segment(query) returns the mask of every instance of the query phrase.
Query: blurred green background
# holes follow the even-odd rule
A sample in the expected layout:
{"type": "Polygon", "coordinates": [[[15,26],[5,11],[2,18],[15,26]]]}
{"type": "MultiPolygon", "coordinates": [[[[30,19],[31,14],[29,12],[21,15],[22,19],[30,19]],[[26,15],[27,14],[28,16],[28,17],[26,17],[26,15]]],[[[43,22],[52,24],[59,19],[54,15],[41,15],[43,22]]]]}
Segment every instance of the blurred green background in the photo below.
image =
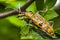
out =
{"type": "MultiPolygon", "coordinates": [[[[37,33],[32,29],[28,29],[29,27],[28,25],[27,27],[27,22],[24,20],[20,20],[16,17],[19,15],[13,15],[5,18],[1,19],[0,20],[0,40],[60,40],[60,36],[59,37],[58,35],[58,39],[52,39],[45,36],[47,38],[45,39],[37,33]],[[29,30],[30,30],[30,31],[29,32],[29,30]]],[[[53,8],[57,0],[35,0],[35,2],[34,2],[25,10],[29,11],[33,11],[31,12],[36,13],[38,11],[46,11],[46,9],[48,9],[47,12],[43,12],[39,13],[43,16],[44,16],[45,19],[50,21],[50,20],[54,21],[54,29],[55,33],[58,33],[56,34],[60,35],[60,12],[60,8],[56,9],[58,8],[54,9],[53,8]],[[32,5],[33,5],[33,6],[32,7],[32,5]]],[[[20,3],[20,7],[24,5],[27,1],[28,0],[0,0],[0,13],[12,10],[13,9],[17,9],[20,3]]]]}

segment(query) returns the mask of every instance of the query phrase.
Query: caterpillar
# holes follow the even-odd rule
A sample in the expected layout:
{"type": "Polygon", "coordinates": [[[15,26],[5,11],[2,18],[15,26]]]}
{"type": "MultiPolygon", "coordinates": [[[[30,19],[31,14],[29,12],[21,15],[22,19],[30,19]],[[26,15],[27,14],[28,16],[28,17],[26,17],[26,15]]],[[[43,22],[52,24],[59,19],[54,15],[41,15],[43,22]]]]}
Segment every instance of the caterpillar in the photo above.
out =
{"type": "Polygon", "coordinates": [[[44,19],[45,18],[38,13],[38,12],[35,14],[34,14],[31,12],[24,12],[18,15],[19,16],[25,16],[29,18],[31,20],[32,20],[33,23],[39,27],[39,29],[43,31],[48,35],[53,38],[57,37],[55,36],[53,28],[48,21],[44,19]]]}

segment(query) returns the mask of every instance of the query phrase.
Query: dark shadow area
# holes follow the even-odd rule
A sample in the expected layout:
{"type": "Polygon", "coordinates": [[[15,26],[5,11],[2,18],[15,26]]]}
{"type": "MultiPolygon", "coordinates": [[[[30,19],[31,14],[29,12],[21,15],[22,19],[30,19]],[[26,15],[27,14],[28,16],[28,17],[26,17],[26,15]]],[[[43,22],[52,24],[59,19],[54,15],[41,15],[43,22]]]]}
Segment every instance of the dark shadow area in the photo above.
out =
{"type": "Polygon", "coordinates": [[[60,34],[56,33],[55,33],[58,38],[60,38],[60,34]]]}
{"type": "Polygon", "coordinates": [[[41,36],[45,39],[47,38],[51,38],[52,39],[51,37],[46,34],[46,33],[39,29],[35,29],[34,26],[32,29],[41,36]]]}

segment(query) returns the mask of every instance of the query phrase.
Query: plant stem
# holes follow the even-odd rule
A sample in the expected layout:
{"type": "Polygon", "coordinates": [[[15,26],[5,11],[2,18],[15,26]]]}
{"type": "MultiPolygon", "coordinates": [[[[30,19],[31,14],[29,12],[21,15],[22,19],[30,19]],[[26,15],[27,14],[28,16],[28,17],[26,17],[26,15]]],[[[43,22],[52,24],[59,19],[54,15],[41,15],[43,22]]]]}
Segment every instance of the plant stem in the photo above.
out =
{"type": "MultiPolygon", "coordinates": [[[[7,12],[0,13],[0,18],[4,18],[9,16],[14,15],[19,13],[19,11],[20,10],[17,9],[7,12]]],[[[22,12],[26,11],[26,8],[30,7],[28,6],[32,4],[32,2],[36,1],[34,0],[29,0],[24,4],[26,5],[24,5],[19,9],[21,9],[21,13],[22,12]]]]}

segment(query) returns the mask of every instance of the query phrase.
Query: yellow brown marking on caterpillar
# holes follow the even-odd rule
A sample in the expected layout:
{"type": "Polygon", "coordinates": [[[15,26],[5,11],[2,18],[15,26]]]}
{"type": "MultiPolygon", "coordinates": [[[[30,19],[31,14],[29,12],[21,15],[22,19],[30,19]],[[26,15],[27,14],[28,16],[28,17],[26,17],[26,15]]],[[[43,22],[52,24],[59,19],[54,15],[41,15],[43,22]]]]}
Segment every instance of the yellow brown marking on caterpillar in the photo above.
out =
{"type": "MultiPolygon", "coordinates": [[[[46,32],[46,35],[47,33],[50,37],[54,38],[55,34],[54,36],[54,32],[53,28],[48,21],[43,18],[40,14],[36,13],[37,14],[32,14],[32,12],[25,12],[24,15],[30,19],[31,19],[33,23],[39,27],[39,29],[45,32],[46,32]]],[[[20,13],[19,16],[21,16],[20,13]]]]}

